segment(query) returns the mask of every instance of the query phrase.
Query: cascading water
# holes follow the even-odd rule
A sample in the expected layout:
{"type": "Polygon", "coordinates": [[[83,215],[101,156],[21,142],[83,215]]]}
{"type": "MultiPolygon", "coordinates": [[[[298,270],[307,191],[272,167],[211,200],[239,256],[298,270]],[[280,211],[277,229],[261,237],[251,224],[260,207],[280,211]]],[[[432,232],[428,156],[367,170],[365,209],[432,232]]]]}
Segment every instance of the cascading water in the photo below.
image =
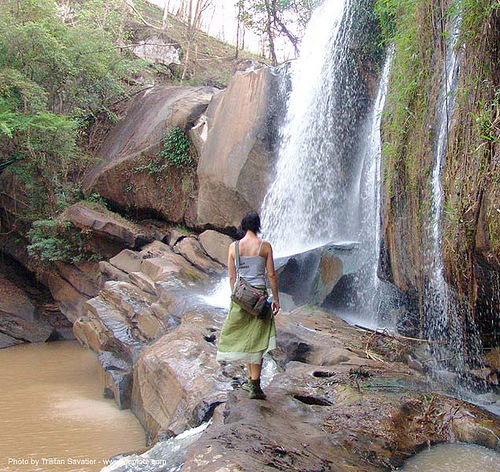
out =
{"type": "Polygon", "coordinates": [[[431,210],[428,228],[429,246],[427,252],[428,280],[424,292],[425,334],[432,343],[435,364],[434,369],[441,368],[453,359],[456,370],[462,370],[464,365],[463,353],[464,349],[464,342],[463,329],[456,304],[444,276],[444,265],[442,251],[442,242],[441,221],[443,210],[443,191],[441,183],[442,170],[447,151],[450,122],[455,106],[459,64],[459,58],[456,51],[456,47],[460,28],[460,17],[456,17],[451,26],[451,31],[444,43],[444,51],[445,57],[442,82],[436,118],[437,138],[434,150],[434,161],[431,182],[431,210]]]}
{"type": "Polygon", "coordinates": [[[267,194],[262,207],[262,220],[265,237],[273,243],[277,255],[294,254],[330,241],[352,240],[358,235],[360,220],[356,204],[360,195],[353,195],[356,190],[361,170],[360,153],[360,130],[367,111],[366,101],[360,92],[360,78],[350,46],[354,40],[352,36],[356,2],[349,0],[327,0],[313,13],[301,45],[299,58],[292,64],[291,73],[292,89],[288,100],[287,113],[281,132],[281,142],[278,154],[276,177],[267,194]]]}
{"type": "Polygon", "coordinates": [[[371,100],[360,70],[360,52],[352,46],[363,42],[366,18],[360,17],[360,13],[370,8],[361,0],[327,0],[313,14],[302,42],[299,57],[291,66],[291,91],[288,98],[286,118],[281,129],[275,180],[270,187],[263,204],[262,213],[264,236],[271,241],[278,256],[293,254],[330,242],[339,243],[356,240],[357,265],[362,268],[355,273],[350,273],[349,286],[335,311],[350,321],[371,326],[375,325],[375,296],[378,282],[377,271],[380,240],[380,155],[381,151],[380,128],[381,115],[384,105],[391,60],[387,60],[381,76],[376,101],[371,100]]]}
{"type": "Polygon", "coordinates": [[[377,298],[380,294],[381,288],[377,273],[380,250],[381,232],[381,219],[380,215],[381,203],[381,166],[382,162],[381,155],[381,122],[387,91],[388,83],[394,51],[394,47],[390,46],[380,78],[377,96],[368,120],[369,132],[365,147],[363,170],[361,174],[361,187],[359,205],[359,212],[361,216],[359,239],[363,241],[364,255],[367,261],[365,269],[360,275],[359,286],[358,290],[361,301],[360,305],[366,307],[368,312],[364,314],[365,321],[372,327],[377,327],[380,322],[377,311],[377,298]]]}

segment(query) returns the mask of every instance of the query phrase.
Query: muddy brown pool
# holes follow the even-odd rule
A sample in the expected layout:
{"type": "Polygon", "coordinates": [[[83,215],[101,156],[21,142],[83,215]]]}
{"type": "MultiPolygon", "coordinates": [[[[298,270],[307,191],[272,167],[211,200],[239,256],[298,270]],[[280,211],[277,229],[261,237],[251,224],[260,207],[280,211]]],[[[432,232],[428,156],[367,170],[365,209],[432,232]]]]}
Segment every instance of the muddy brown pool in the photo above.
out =
{"type": "Polygon", "coordinates": [[[439,444],[423,451],[408,460],[402,468],[397,470],[403,472],[500,472],[500,454],[490,449],[473,444],[455,443],[448,444],[439,444]]]}
{"type": "Polygon", "coordinates": [[[145,446],[145,434],[140,424],[130,410],[119,410],[113,400],[104,398],[95,354],[79,345],[77,341],[58,341],[49,343],[24,344],[0,350],[0,377],[1,381],[0,408],[2,423],[0,430],[0,472],[42,471],[46,472],[74,471],[91,472],[101,470],[111,456],[123,452],[133,451],[145,446]]]}

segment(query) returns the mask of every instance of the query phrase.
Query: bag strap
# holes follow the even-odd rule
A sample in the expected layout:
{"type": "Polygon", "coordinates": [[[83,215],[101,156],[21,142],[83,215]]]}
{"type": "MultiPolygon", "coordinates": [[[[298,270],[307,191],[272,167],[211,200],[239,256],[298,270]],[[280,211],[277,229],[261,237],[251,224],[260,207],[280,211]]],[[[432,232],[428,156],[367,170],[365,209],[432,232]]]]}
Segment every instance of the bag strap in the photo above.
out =
{"type": "Polygon", "coordinates": [[[235,256],[236,269],[237,279],[239,279],[240,258],[239,249],[239,241],[236,241],[235,244],[235,256]]]}

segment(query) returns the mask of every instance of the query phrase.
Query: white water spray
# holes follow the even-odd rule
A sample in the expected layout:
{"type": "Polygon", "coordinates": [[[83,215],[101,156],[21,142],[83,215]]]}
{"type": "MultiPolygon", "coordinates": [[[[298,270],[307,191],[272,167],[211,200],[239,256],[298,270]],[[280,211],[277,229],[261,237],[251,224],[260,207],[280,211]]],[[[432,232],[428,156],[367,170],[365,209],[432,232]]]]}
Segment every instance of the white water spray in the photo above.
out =
{"type": "Polygon", "coordinates": [[[434,161],[431,182],[431,211],[428,229],[429,238],[428,263],[429,268],[427,285],[424,295],[424,307],[427,335],[430,340],[437,341],[437,349],[435,358],[437,366],[446,363],[450,355],[450,349],[454,352],[455,362],[460,369],[463,364],[463,356],[464,345],[463,330],[456,312],[458,308],[454,303],[447,283],[444,276],[444,267],[441,223],[443,211],[443,190],[441,182],[442,171],[448,147],[448,138],[452,116],[455,108],[458,77],[459,60],[456,49],[460,28],[461,18],[457,17],[452,23],[450,33],[445,43],[445,62],[443,72],[443,80],[440,92],[440,103],[436,118],[438,131],[434,154],[434,161]],[[453,345],[448,348],[444,342],[453,335],[453,345]]]}
{"type": "Polygon", "coordinates": [[[339,102],[342,97],[339,87],[349,88],[348,77],[339,78],[338,72],[346,54],[344,37],[347,27],[342,27],[350,10],[350,0],[327,0],[313,13],[301,45],[299,58],[292,64],[291,71],[292,88],[288,102],[286,119],[281,131],[281,140],[276,171],[276,177],[267,194],[262,207],[262,219],[264,234],[273,244],[277,255],[283,255],[297,253],[333,239],[352,239],[353,219],[348,217],[348,203],[345,198],[346,179],[344,174],[348,171],[335,156],[345,150],[340,142],[345,137],[335,108],[344,110],[339,102]]]}

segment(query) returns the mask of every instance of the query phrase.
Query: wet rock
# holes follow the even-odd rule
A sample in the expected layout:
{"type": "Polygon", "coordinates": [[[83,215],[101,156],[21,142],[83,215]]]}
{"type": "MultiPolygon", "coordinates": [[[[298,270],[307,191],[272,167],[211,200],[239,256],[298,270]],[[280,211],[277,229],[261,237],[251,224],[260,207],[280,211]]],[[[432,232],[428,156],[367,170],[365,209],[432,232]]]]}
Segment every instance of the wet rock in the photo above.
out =
{"type": "Polygon", "coordinates": [[[228,236],[213,230],[207,230],[199,235],[199,240],[203,248],[210,257],[226,267],[227,265],[228,249],[233,240],[233,239],[228,236]]]}
{"type": "Polygon", "coordinates": [[[190,284],[207,280],[207,275],[192,264],[179,254],[176,254],[165,245],[165,249],[161,254],[156,257],[151,257],[145,258],[141,264],[141,271],[154,282],[161,281],[179,281],[189,285],[190,284]]]}
{"type": "Polygon", "coordinates": [[[189,449],[182,472],[200,471],[209,472],[249,470],[256,471],[281,470],[285,471],[340,470],[334,468],[334,464],[342,463],[346,459],[347,453],[340,456],[329,437],[322,433],[317,424],[317,418],[311,415],[308,407],[280,392],[274,395],[273,401],[261,401],[249,400],[243,392],[230,394],[224,410],[224,423],[207,429],[202,438],[189,449]]]}
{"type": "Polygon", "coordinates": [[[108,466],[102,469],[101,472],[157,472],[176,471],[183,464],[186,450],[193,443],[198,440],[206,427],[206,423],[197,428],[193,429],[174,438],[159,442],[150,449],[142,454],[136,453],[112,458],[113,462],[108,466]]]}
{"type": "Polygon", "coordinates": [[[6,347],[17,344],[21,342],[42,342],[48,339],[54,329],[45,318],[41,318],[34,305],[26,293],[5,277],[0,272],[0,334],[2,335],[0,339],[0,347],[6,347]]]}
{"type": "Polygon", "coordinates": [[[486,365],[493,369],[500,370],[500,348],[497,347],[489,351],[485,356],[485,361],[486,365]]]}
{"type": "Polygon", "coordinates": [[[23,343],[23,339],[18,339],[8,335],[0,331],[0,349],[1,349],[23,343]]]}
{"type": "Polygon", "coordinates": [[[204,337],[211,334],[214,324],[214,313],[209,310],[184,313],[180,326],[173,331],[163,336],[143,351],[139,358],[134,372],[132,402],[132,408],[142,425],[152,438],[165,434],[169,436],[178,434],[191,427],[198,426],[215,406],[225,400],[229,379],[217,375],[218,365],[215,360],[216,346],[212,343],[206,342],[204,337]]]}
{"type": "Polygon", "coordinates": [[[233,77],[227,89],[213,98],[206,113],[207,137],[202,149],[197,170],[199,185],[197,212],[198,222],[202,225],[208,223],[218,228],[229,227],[237,227],[246,210],[259,209],[268,186],[271,169],[270,129],[268,125],[269,111],[269,101],[272,94],[272,74],[269,68],[264,67],[248,72],[237,72],[233,77]],[[235,110],[238,116],[235,121],[235,110]],[[231,133],[226,132],[231,128],[231,133]]]}
{"type": "Polygon", "coordinates": [[[103,373],[104,381],[104,386],[105,396],[107,390],[110,389],[109,396],[114,399],[120,409],[126,409],[130,408],[131,387],[132,377],[132,369],[130,363],[120,358],[111,352],[103,352],[98,355],[98,359],[103,373]]]}
{"type": "Polygon", "coordinates": [[[99,271],[98,270],[98,265],[94,262],[78,262],[71,264],[60,262],[55,263],[58,273],[80,293],[88,297],[93,297],[97,295],[98,291],[98,283],[97,283],[99,271]]]}
{"type": "Polygon", "coordinates": [[[155,283],[148,276],[141,272],[132,272],[128,275],[131,282],[146,292],[155,296],[156,292],[155,283]]]}
{"type": "Polygon", "coordinates": [[[356,245],[345,246],[329,243],[329,244],[312,249],[305,252],[289,256],[277,258],[275,264],[278,275],[280,292],[291,295],[294,305],[299,305],[307,303],[320,304],[332,293],[344,273],[350,273],[358,268],[357,251],[356,245]]]}
{"type": "Polygon", "coordinates": [[[125,249],[115,256],[110,259],[109,263],[121,271],[125,273],[137,272],[141,270],[141,266],[143,258],[141,254],[137,252],[127,249],[125,249]]]}
{"type": "Polygon", "coordinates": [[[417,452],[428,443],[450,441],[456,438],[496,448],[500,424],[495,416],[467,403],[447,397],[428,393],[425,378],[402,363],[391,361],[390,351],[398,348],[401,342],[384,336],[382,342],[392,344],[391,349],[385,351],[373,341],[373,333],[357,329],[317,308],[303,306],[287,315],[278,315],[277,328],[280,347],[277,356],[282,367],[266,390],[266,401],[249,400],[244,392],[237,390],[228,394],[221,422],[210,425],[199,440],[189,448],[182,471],[263,470],[302,471],[322,470],[380,472],[399,467],[408,456],[417,452]],[[299,356],[291,354],[293,346],[306,346],[299,356]]]}
{"type": "Polygon", "coordinates": [[[48,286],[55,301],[56,300],[61,311],[72,323],[85,312],[84,304],[89,299],[77,290],[68,282],[63,278],[55,274],[51,274],[48,278],[48,286]]]}
{"type": "Polygon", "coordinates": [[[106,261],[99,261],[99,270],[101,274],[101,284],[109,280],[129,281],[129,277],[127,273],[116,267],[106,261]]]}
{"type": "Polygon", "coordinates": [[[191,237],[185,237],[175,245],[175,250],[179,252],[184,258],[203,271],[209,274],[217,274],[222,272],[224,268],[221,264],[209,258],[199,241],[195,238],[191,237]]]}
{"type": "Polygon", "coordinates": [[[55,264],[57,270],[49,272],[47,276],[47,285],[54,300],[58,302],[58,306],[60,310],[70,322],[73,322],[79,317],[83,315],[86,311],[85,304],[88,299],[97,294],[99,283],[99,271],[97,263],[83,262],[70,265],[65,263],[60,262],[55,264]]]}
{"type": "Polygon", "coordinates": [[[142,246],[152,240],[151,236],[147,235],[142,228],[137,225],[110,211],[103,208],[91,208],[82,203],[77,203],[69,207],[65,212],[65,218],[79,228],[85,230],[89,230],[103,237],[115,240],[124,247],[129,247],[134,248],[142,246]]]}

